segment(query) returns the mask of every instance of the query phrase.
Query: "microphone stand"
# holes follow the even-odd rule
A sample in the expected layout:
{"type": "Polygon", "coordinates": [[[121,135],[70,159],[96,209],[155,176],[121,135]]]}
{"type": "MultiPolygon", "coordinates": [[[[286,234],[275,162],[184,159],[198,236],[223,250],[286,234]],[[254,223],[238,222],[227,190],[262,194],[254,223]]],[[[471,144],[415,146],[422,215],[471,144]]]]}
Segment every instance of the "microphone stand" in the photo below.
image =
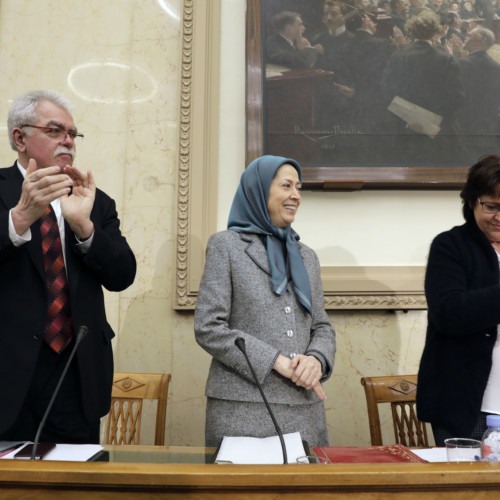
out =
{"type": "Polygon", "coordinates": [[[239,336],[235,341],[235,344],[238,348],[243,354],[245,358],[261,394],[263,400],[274,425],[280,440],[282,449],[283,457],[283,463],[288,465],[286,447],[283,436],[282,432],[277,422],[270,406],[265,395],[262,387],[257,377],[246,351],[245,340],[239,336]]]}
{"type": "Polygon", "coordinates": [[[66,374],[70,364],[73,358],[80,343],[87,334],[88,332],[88,328],[82,325],[79,329],[73,348],[68,359],[49,403],[41,421],[39,425],[33,446],[31,456],[31,460],[35,459],[40,437],[42,431],[46,421],[54,403],[56,397],[58,393],[66,374]]]}

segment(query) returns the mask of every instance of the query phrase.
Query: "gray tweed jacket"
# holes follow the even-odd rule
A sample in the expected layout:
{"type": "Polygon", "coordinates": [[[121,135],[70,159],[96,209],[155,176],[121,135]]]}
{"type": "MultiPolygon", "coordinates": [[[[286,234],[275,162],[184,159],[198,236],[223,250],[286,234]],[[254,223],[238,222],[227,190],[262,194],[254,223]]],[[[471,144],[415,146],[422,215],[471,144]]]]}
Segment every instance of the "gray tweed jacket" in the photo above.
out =
{"type": "Polygon", "coordinates": [[[237,401],[262,402],[261,396],[243,355],[233,343],[239,335],[245,339],[247,353],[270,403],[291,404],[308,404],[320,401],[313,392],[299,387],[273,370],[272,367],[279,353],[290,357],[295,353],[316,355],[322,362],[324,369],[323,381],[327,380],[332,372],[335,354],[335,334],[325,311],[318,258],[312,249],[299,242],[299,246],[310,281],[312,293],[312,318],[302,310],[290,286],[283,296],[278,296],[271,290],[269,263],[265,247],[258,235],[239,233],[227,230],[212,235],[208,242],[205,267],[200,286],[195,315],[195,334],[197,342],[213,357],[208,377],[205,393],[207,397],[237,401]]]}

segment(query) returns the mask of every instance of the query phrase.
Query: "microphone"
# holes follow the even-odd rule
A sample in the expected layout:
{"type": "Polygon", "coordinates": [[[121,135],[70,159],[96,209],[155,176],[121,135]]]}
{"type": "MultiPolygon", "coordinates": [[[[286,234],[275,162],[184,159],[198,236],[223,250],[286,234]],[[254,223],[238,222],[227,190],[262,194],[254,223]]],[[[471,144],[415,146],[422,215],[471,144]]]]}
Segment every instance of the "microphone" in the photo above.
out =
{"type": "Polygon", "coordinates": [[[80,343],[87,334],[88,332],[88,328],[82,325],[79,329],[76,338],[73,348],[67,361],[53,394],[45,412],[41,421],[38,427],[35,439],[32,450],[31,460],[35,459],[41,433],[55,400],[66,374],[70,364],[73,358],[80,343]]]}
{"type": "Polygon", "coordinates": [[[262,387],[257,377],[253,367],[247,354],[245,345],[245,341],[241,336],[235,339],[235,344],[238,348],[243,354],[250,369],[257,386],[258,386],[260,392],[263,400],[274,425],[280,440],[283,456],[283,463],[288,465],[286,446],[284,441],[283,434],[278,424],[270,406],[265,395],[262,387]]]}

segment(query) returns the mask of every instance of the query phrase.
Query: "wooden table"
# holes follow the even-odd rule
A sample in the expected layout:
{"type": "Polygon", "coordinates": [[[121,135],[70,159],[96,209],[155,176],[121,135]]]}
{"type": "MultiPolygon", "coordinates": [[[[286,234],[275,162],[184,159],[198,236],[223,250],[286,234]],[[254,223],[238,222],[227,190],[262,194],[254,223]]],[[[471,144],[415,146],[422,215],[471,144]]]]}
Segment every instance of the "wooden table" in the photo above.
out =
{"type": "MultiPolygon", "coordinates": [[[[482,463],[432,463],[294,465],[221,465],[198,463],[148,463],[161,459],[161,453],[175,458],[182,455],[188,461],[201,462],[205,460],[205,449],[174,447],[118,447],[125,451],[136,450],[144,462],[65,462],[0,460],[0,499],[10,498],[18,500],[68,499],[72,500],[103,499],[173,499],[177,498],[213,500],[224,499],[279,499],[286,498],[372,500],[388,499],[421,500],[429,499],[478,500],[500,498],[500,464],[482,463]]],[[[116,447],[105,447],[111,451],[111,460],[116,447]]]]}

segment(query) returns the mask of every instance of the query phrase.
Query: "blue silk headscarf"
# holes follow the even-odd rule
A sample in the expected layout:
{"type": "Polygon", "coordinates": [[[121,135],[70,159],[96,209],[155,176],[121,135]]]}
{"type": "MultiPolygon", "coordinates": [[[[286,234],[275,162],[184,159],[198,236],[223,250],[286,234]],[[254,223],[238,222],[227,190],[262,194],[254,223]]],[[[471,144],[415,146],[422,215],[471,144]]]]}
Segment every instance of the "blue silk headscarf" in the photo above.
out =
{"type": "Polygon", "coordinates": [[[281,157],[267,155],[256,159],[249,165],[243,173],[232,204],[228,220],[228,229],[238,232],[260,234],[266,236],[267,251],[271,273],[271,282],[272,290],[278,295],[282,296],[286,291],[288,282],[286,264],[286,259],[288,255],[293,287],[299,302],[310,315],[312,311],[311,307],[312,297],[309,279],[297,242],[299,236],[289,225],[284,228],[278,228],[272,224],[267,207],[269,192],[272,181],[278,169],[284,164],[291,164],[297,171],[302,183],[302,171],[300,166],[295,160],[281,157]],[[287,246],[285,255],[282,241],[287,246]]]}

